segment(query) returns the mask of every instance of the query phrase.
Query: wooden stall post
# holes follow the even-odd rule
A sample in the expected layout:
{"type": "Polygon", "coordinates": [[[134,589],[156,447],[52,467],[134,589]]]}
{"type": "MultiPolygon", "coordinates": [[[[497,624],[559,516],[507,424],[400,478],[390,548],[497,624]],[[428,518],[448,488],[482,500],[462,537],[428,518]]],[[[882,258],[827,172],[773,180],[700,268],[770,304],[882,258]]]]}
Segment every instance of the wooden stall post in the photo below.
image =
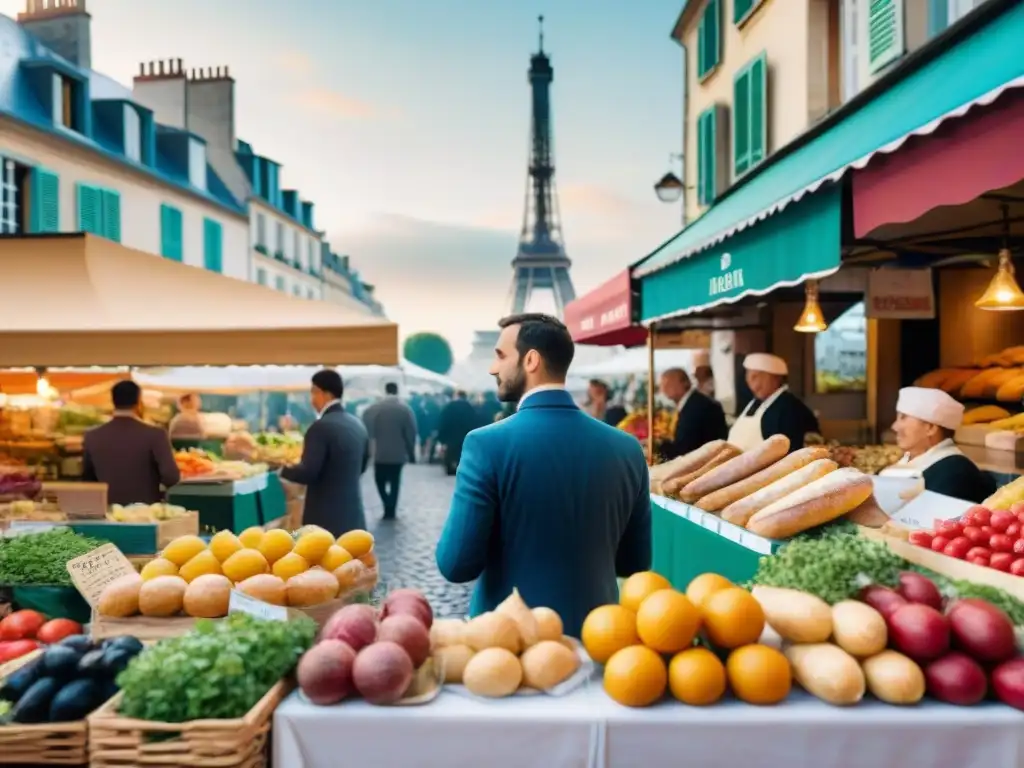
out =
{"type": "Polygon", "coordinates": [[[648,370],[647,415],[648,425],[647,448],[649,466],[653,466],[655,462],[654,447],[654,376],[655,370],[654,363],[655,341],[655,325],[653,322],[648,329],[647,347],[648,351],[648,370]]]}

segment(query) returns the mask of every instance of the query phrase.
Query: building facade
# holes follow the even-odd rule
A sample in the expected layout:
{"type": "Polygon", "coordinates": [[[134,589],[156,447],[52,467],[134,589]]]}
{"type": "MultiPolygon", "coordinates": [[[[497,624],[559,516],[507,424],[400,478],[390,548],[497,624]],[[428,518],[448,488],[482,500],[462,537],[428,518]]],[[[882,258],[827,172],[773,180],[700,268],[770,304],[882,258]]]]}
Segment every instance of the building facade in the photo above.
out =
{"type": "Polygon", "coordinates": [[[730,187],[763,160],[869,86],[897,62],[987,0],[687,0],[671,35],[683,46],[685,59],[684,128],[684,216],[691,223],[730,187]]]}
{"type": "Polygon", "coordinates": [[[325,270],[324,255],[331,253],[322,233],[314,227],[314,206],[294,189],[281,189],[281,163],[255,153],[249,144],[237,139],[235,127],[235,83],[227,67],[186,70],[181,59],[142,63],[130,90],[91,69],[91,20],[84,0],[26,0],[26,9],[16,21],[0,15],[0,20],[0,80],[0,233],[63,232],[87,231],[146,252],[263,285],[305,299],[330,300],[360,311],[382,314],[380,305],[365,287],[340,293],[327,285],[327,278],[352,286],[355,273],[339,261],[325,270]]]}

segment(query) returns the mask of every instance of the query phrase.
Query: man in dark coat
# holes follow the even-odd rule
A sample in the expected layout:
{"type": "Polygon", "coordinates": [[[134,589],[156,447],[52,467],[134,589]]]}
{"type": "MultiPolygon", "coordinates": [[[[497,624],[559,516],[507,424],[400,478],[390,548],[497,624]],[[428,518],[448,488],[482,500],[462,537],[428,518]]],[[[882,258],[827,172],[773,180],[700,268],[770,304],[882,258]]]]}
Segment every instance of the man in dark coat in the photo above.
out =
{"type": "Polygon", "coordinates": [[[687,373],[679,367],[665,370],[661,377],[660,384],[661,393],[674,403],[677,411],[677,421],[673,438],[662,443],[659,451],[662,459],[667,460],[684,455],[714,440],[726,438],[728,430],[722,406],[717,402],[694,388],[687,373]]]}
{"type": "Polygon", "coordinates": [[[361,492],[360,480],[368,465],[370,456],[367,431],[361,420],[342,408],[343,382],[336,370],[324,369],[312,376],[311,401],[319,416],[305,434],[302,457],[299,463],[282,469],[280,473],[283,479],[306,486],[303,525],[316,524],[337,536],[350,530],[365,528],[366,524],[361,492]]]}
{"type": "Polygon", "coordinates": [[[463,443],[468,433],[480,425],[479,417],[475,408],[468,402],[466,391],[457,391],[453,400],[447,404],[441,412],[439,421],[437,441],[445,447],[445,467],[447,475],[454,475],[456,471],[461,455],[463,443]]]}
{"type": "Polygon", "coordinates": [[[412,408],[398,398],[398,385],[389,381],[385,387],[385,397],[368,408],[362,416],[369,436],[373,455],[375,480],[384,509],[383,520],[394,519],[396,515],[402,470],[405,463],[415,463],[416,453],[417,421],[412,408]]]}
{"type": "Polygon", "coordinates": [[[83,438],[83,481],[107,483],[108,489],[108,503],[125,505],[135,503],[152,504],[163,500],[164,496],[161,486],[168,488],[180,482],[180,471],[176,463],[168,434],[163,429],[142,422],[141,390],[135,382],[127,380],[114,384],[111,393],[114,409],[113,418],[107,423],[89,430],[83,438]]]}

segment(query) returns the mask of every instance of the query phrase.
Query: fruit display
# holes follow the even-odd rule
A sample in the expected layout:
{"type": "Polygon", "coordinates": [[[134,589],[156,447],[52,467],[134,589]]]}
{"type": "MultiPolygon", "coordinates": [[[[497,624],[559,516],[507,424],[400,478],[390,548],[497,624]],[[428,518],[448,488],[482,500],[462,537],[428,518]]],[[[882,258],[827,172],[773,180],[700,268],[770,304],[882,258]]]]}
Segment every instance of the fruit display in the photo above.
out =
{"type": "Polygon", "coordinates": [[[840,468],[824,446],[811,446],[789,453],[789,439],[782,435],[774,435],[744,453],[724,441],[714,441],[688,454],[650,469],[652,491],[675,498],[767,538],[784,539],[851,513],[871,498],[874,489],[870,477],[853,468],[840,468]]]}
{"type": "Polygon", "coordinates": [[[22,499],[5,504],[0,504],[0,519],[9,520],[48,522],[62,522],[67,520],[67,516],[57,502],[44,499],[36,500],[22,499]]]}
{"type": "Polygon", "coordinates": [[[186,508],[176,505],[158,502],[151,504],[111,505],[106,516],[107,520],[114,522],[137,523],[150,523],[171,520],[186,516],[189,512],[186,508]]]}
{"type": "Polygon", "coordinates": [[[87,635],[73,634],[48,647],[37,657],[25,663],[7,677],[0,688],[0,707],[4,711],[0,723],[35,724],[80,721],[118,692],[117,677],[143,649],[142,643],[134,637],[123,636],[94,643],[87,635]]]}
{"type": "Polygon", "coordinates": [[[851,467],[870,475],[878,474],[881,470],[892,465],[901,459],[904,452],[895,445],[880,445],[846,446],[831,443],[828,447],[832,458],[840,467],[851,467]]]}
{"type": "Polygon", "coordinates": [[[522,692],[539,691],[555,695],[566,693],[583,679],[576,674],[585,668],[576,641],[563,635],[563,622],[558,613],[547,607],[530,608],[515,589],[512,594],[491,612],[482,614],[466,622],[448,619],[436,621],[431,633],[433,653],[443,669],[445,684],[461,685],[471,694],[487,698],[502,698],[522,692]]]}
{"type": "Polygon", "coordinates": [[[301,458],[303,442],[301,437],[291,435],[268,433],[262,433],[256,436],[254,450],[251,456],[251,460],[262,462],[272,466],[287,466],[298,462],[301,458]]]}
{"type": "Polygon", "coordinates": [[[42,484],[34,474],[20,468],[6,468],[0,475],[0,503],[11,502],[22,500],[36,500],[42,492],[42,484]]]}
{"type": "Polygon", "coordinates": [[[183,614],[198,618],[219,618],[227,615],[230,594],[233,589],[273,605],[305,608],[325,603],[352,589],[373,587],[377,579],[377,565],[372,534],[362,530],[349,531],[336,539],[324,529],[309,525],[294,534],[280,529],[266,531],[256,526],[236,536],[227,530],[216,533],[208,543],[196,535],[181,536],[171,541],[159,556],[145,564],[140,573],[123,576],[105,587],[99,598],[97,609],[101,616],[124,618],[139,614],[152,617],[167,617],[183,614]]]}
{"type": "Polygon", "coordinates": [[[386,595],[379,611],[366,604],[351,604],[340,609],[330,617],[320,633],[319,641],[302,656],[297,667],[297,680],[305,698],[315,705],[337,704],[351,695],[358,695],[371,704],[387,705],[418,696],[429,695],[431,686],[436,693],[439,683],[435,675],[420,676],[419,671],[432,672],[427,663],[431,656],[431,634],[433,611],[428,600],[416,589],[400,589],[386,595]]]}
{"type": "Polygon", "coordinates": [[[215,470],[215,464],[204,452],[196,449],[175,451],[174,458],[183,479],[195,478],[213,474],[215,470]]]}
{"type": "Polygon", "coordinates": [[[1016,479],[1000,488],[991,496],[983,502],[982,506],[991,510],[1008,511],[1015,508],[1017,504],[1024,503],[1024,475],[1016,479]]]}
{"type": "Polygon", "coordinates": [[[1016,502],[1007,510],[980,505],[973,507],[957,520],[942,521],[932,530],[914,530],[909,533],[908,539],[911,544],[931,549],[945,555],[1019,576],[1024,576],[1024,502],[1016,502]]]}
{"type": "MultiPolygon", "coordinates": [[[[654,441],[670,440],[674,437],[677,419],[678,415],[676,411],[663,408],[657,408],[654,413],[654,441]]],[[[618,424],[617,428],[635,436],[638,440],[646,441],[648,437],[648,418],[646,409],[638,409],[630,414],[618,424]]]]}

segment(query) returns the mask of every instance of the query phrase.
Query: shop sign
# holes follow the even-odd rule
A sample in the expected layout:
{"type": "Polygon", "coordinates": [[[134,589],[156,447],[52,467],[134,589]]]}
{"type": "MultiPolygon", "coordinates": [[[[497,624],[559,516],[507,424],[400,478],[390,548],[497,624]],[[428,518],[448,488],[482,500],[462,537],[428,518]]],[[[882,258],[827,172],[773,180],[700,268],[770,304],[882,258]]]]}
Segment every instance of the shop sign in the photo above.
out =
{"type": "Polygon", "coordinates": [[[609,310],[589,315],[581,319],[580,328],[582,332],[591,332],[597,330],[617,329],[629,325],[629,304],[627,300],[609,310]]]}
{"type": "Polygon", "coordinates": [[[868,293],[866,305],[866,314],[868,318],[883,319],[933,319],[935,315],[935,302],[931,269],[906,269],[884,268],[871,271],[868,276],[868,293]]]}
{"type": "Polygon", "coordinates": [[[740,289],[744,287],[744,273],[742,268],[732,269],[732,254],[727,252],[720,257],[720,266],[721,274],[709,278],[709,297],[714,297],[720,294],[728,293],[735,289],[740,289]]]}

